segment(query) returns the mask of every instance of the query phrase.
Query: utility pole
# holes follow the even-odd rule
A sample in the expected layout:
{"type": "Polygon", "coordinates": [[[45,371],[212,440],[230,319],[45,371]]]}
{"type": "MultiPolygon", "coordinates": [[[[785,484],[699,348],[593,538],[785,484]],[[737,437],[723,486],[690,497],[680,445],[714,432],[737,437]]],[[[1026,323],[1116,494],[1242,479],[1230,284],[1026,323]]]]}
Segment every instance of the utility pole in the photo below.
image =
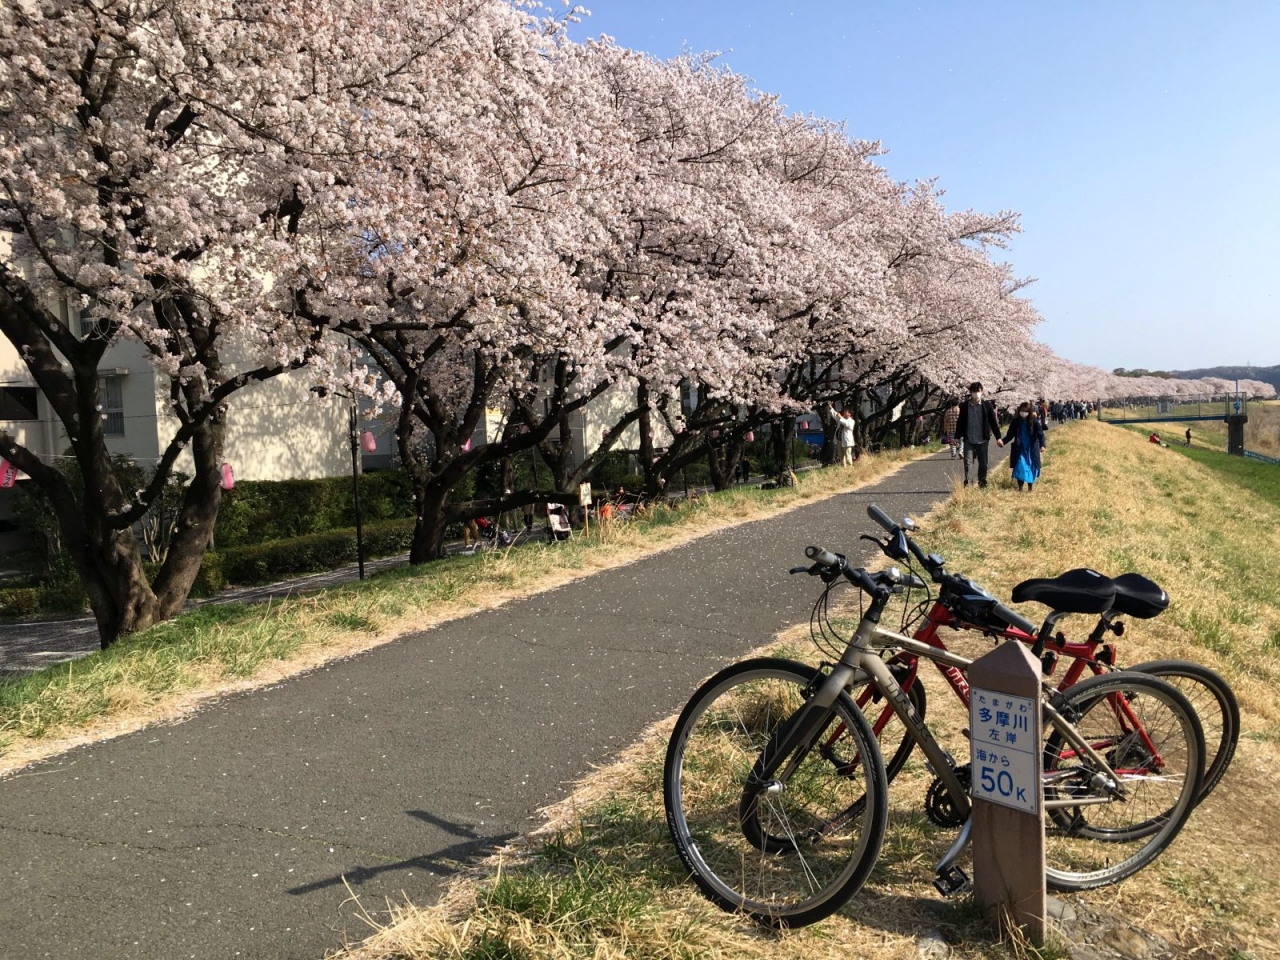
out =
{"type": "Polygon", "coordinates": [[[362,526],[359,477],[360,473],[360,447],[359,424],[357,411],[358,400],[353,398],[349,416],[351,454],[352,462],[353,493],[356,527],[358,571],[360,580],[364,580],[364,568],[362,526]]]}

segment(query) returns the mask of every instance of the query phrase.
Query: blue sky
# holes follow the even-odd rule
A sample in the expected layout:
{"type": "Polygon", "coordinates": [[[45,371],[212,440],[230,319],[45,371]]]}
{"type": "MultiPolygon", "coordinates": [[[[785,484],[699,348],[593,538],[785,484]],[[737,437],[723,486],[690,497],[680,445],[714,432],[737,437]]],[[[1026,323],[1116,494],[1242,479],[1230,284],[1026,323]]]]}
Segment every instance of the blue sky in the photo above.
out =
{"type": "Polygon", "coordinates": [[[847,121],[851,136],[882,141],[890,153],[880,161],[898,181],[938,177],[948,207],[1020,211],[1024,229],[1007,256],[1019,275],[1038,278],[1028,292],[1044,319],[1037,336],[1066,358],[1107,368],[1182,369],[1223,364],[1280,365],[1280,76],[1280,2],[949,2],[903,3],[825,0],[792,3],[749,0],[595,0],[575,37],[608,33],[623,45],[666,58],[687,49],[720,51],[726,64],[797,111],[847,121]]]}

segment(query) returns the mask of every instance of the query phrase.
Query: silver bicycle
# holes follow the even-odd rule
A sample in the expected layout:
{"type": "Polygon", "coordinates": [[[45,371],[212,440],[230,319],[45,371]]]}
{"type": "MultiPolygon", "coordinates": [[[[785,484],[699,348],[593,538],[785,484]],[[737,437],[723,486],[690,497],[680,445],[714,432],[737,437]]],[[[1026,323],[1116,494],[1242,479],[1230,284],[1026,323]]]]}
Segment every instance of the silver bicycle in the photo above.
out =
{"type": "MultiPolygon", "coordinates": [[[[808,547],[810,566],[792,569],[820,577],[828,587],[815,609],[815,623],[834,634],[825,603],[832,584],[840,579],[862,590],[868,601],[837,662],[816,667],[781,658],[755,658],[729,666],[704,682],[684,708],[670,738],[664,770],[664,798],[668,825],[678,853],[702,892],[722,907],[783,927],[813,923],[840,908],[862,887],[876,862],[888,825],[888,781],[875,734],[849,693],[869,682],[895,712],[937,776],[929,801],[962,830],[936,868],[935,886],[946,895],[965,888],[968,879],[957,863],[968,842],[970,805],[966,775],[931,732],[886,661],[900,650],[965,671],[972,661],[883,627],[880,620],[894,593],[923,582],[894,568],[873,574],[824,549],[808,547]]],[[[1117,882],[1147,865],[1177,836],[1193,809],[1205,768],[1204,735],[1191,703],[1173,686],[1152,676],[1119,672],[1084,680],[1062,692],[1042,691],[1047,883],[1054,890],[1080,890],[1117,882]]]]}

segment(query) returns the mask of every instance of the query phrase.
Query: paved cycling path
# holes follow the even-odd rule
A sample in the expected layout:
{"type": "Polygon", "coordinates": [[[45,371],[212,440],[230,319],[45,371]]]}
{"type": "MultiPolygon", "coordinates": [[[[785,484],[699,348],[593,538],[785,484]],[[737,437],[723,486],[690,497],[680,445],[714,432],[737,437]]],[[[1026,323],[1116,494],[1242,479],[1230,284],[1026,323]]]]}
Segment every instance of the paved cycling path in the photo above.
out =
{"type": "Polygon", "coordinates": [[[567,783],[633,740],[646,725],[676,711],[702,677],[809,614],[814,584],[786,576],[811,541],[860,555],[856,536],[871,529],[864,510],[873,499],[894,516],[922,513],[949,494],[959,464],[944,453],[914,462],[881,483],[770,518],[719,531],[676,549],[408,637],[263,690],[228,698],[182,722],[77,749],[0,783],[0,958],[254,958],[318,960],[326,950],[367,935],[346,885],[373,911],[389,899],[429,900],[457,861],[475,857],[532,824],[538,808],[562,795],[567,783]]]}

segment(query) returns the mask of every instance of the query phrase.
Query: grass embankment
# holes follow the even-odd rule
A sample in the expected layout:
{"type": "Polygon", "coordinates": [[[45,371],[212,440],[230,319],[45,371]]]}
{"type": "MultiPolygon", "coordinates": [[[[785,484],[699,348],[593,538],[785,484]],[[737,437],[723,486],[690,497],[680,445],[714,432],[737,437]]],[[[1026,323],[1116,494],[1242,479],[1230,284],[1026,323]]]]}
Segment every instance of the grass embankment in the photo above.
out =
{"type": "Polygon", "coordinates": [[[716,529],[782,511],[877,479],[924,450],[907,450],[861,459],[853,468],[804,472],[798,489],[763,490],[749,486],[707,496],[678,508],[656,510],[648,517],[592,529],[589,537],[577,532],[571,541],[552,546],[540,543],[444,560],[418,568],[398,568],[352,584],[267,604],[205,606],[119,642],[107,650],[15,680],[0,681],[0,774],[71,746],[181,716],[211,697],[266,684],[410,633],[672,547],[716,529]]]}
{"type": "MultiPolygon", "coordinates": [[[[1125,662],[1174,656],[1199,660],[1224,673],[1239,694],[1245,730],[1233,766],[1172,847],[1153,865],[1122,885],[1073,897],[1105,915],[1122,918],[1176,943],[1178,955],[1198,959],[1274,956],[1280,928],[1280,831],[1273,801],[1280,783],[1280,584],[1280,499],[1265,500],[1214,471],[1126,431],[1089,421],[1050,432],[1045,475],[1030,496],[1015,491],[1004,469],[990,491],[964,490],[921,525],[920,541],[1005,597],[1017,580],[1090,565],[1110,574],[1139,570],[1166,586],[1173,604],[1157,621],[1133,622],[1119,646],[1125,662]]],[[[661,800],[661,766],[671,719],[651,729],[620,760],[588,777],[569,799],[551,808],[543,830],[454,886],[436,908],[402,907],[396,922],[353,951],[348,960],[455,958],[732,956],[770,958],[917,957],[922,934],[953,940],[951,956],[969,958],[1031,954],[991,942],[970,901],[944,905],[930,886],[932,866],[954,835],[931,826],[920,811],[928,776],[915,759],[893,787],[890,831],[879,865],[867,887],[839,914],[805,930],[770,932],[709,906],[685,878],[666,831],[661,800]]],[[[958,732],[966,721],[957,699],[928,671],[931,726],[958,756],[968,752],[958,732]]],[[[803,625],[783,633],[770,648],[816,660],[803,625]]],[[[1084,617],[1063,621],[1069,633],[1090,628],[1084,617]]],[[[977,654],[988,646],[980,641],[954,645],[977,654]]],[[[1035,619],[1044,611],[1029,604],[1023,611],[1035,619]]],[[[1042,956],[1066,956],[1050,944],[1042,956]]]]}

